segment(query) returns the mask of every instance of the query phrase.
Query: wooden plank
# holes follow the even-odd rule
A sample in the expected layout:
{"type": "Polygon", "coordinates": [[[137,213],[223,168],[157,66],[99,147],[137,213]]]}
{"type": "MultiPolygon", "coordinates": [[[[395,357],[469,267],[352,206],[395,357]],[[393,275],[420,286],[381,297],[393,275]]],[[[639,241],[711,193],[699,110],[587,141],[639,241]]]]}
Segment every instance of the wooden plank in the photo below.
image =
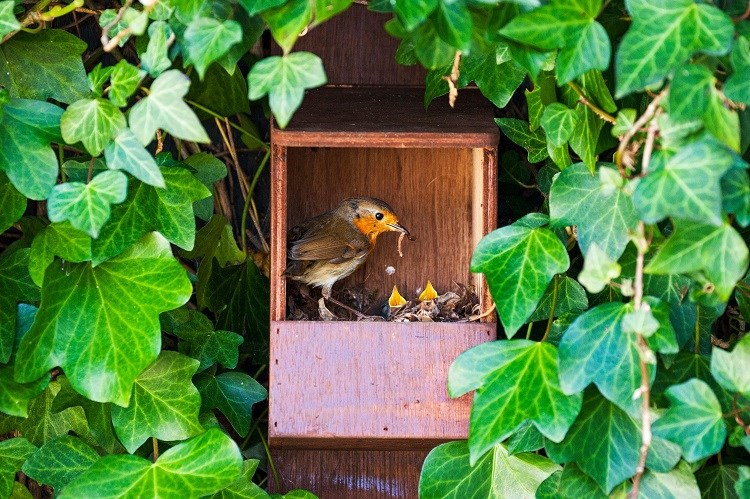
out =
{"type": "MultiPolygon", "coordinates": [[[[394,56],[401,40],[389,35],[384,29],[384,25],[392,16],[371,12],[364,5],[354,4],[346,11],[311,29],[297,40],[293,50],[311,52],[322,58],[329,85],[359,85],[424,86],[426,71],[421,65],[404,66],[397,63],[394,56]]],[[[281,55],[281,50],[275,43],[272,51],[276,55],[281,55]]]]}
{"type": "Polygon", "coordinates": [[[498,129],[493,120],[492,107],[478,91],[471,89],[461,90],[454,109],[449,108],[446,96],[435,99],[426,111],[422,105],[424,89],[388,87],[368,88],[335,88],[325,87],[306,92],[302,105],[284,130],[274,129],[274,140],[276,144],[292,147],[317,146],[322,147],[475,148],[496,147],[499,139],[498,129]]]}
{"type": "Polygon", "coordinates": [[[471,393],[455,400],[449,397],[447,391],[447,374],[450,365],[460,353],[478,344],[495,339],[497,326],[492,323],[419,323],[274,321],[271,330],[271,356],[269,390],[269,441],[273,447],[328,448],[422,449],[443,441],[467,438],[471,393]]]}
{"type": "Polygon", "coordinates": [[[381,198],[393,206],[401,221],[416,237],[416,241],[403,241],[403,259],[397,253],[397,233],[387,233],[381,236],[374,251],[360,270],[334,286],[334,292],[361,283],[385,300],[395,283],[404,296],[411,297],[430,280],[440,293],[452,290],[455,282],[469,284],[473,281],[469,270],[472,252],[471,180],[472,172],[472,149],[289,148],[288,153],[288,227],[293,226],[308,218],[330,210],[348,197],[367,196],[381,198]],[[394,266],[395,274],[388,275],[386,266],[394,266]]]}
{"type": "Polygon", "coordinates": [[[270,306],[271,311],[270,316],[271,320],[283,320],[286,315],[286,279],[281,275],[286,266],[287,201],[287,148],[274,144],[272,139],[271,172],[271,248],[271,260],[270,264],[271,270],[270,283],[271,287],[270,306]]]}
{"type": "Polygon", "coordinates": [[[304,488],[311,491],[323,499],[376,499],[381,498],[404,499],[413,499],[418,497],[418,482],[422,464],[427,454],[427,451],[350,451],[288,450],[272,449],[271,453],[280,475],[281,486],[277,487],[273,479],[269,477],[269,492],[287,492],[296,488],[304,488]]]}

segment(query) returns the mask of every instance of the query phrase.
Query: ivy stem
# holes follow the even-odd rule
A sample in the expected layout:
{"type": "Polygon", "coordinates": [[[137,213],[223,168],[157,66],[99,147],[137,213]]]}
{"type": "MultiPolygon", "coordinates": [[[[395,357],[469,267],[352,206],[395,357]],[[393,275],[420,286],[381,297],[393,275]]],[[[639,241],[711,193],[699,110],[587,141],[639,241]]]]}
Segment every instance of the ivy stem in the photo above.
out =
{"type": "MultiPolygon", "coordinates": [[[[210,115],[215,118],[220,119],[226,118],[208,108],[194,101],[190,100],[185,100],[185,102],[194,107],[210,115]]],[[[253,135],[251,132],[234,123],[231,121],[227,120],[227,124],[239,132],[246,135],[253,135]]],[[[270,149],[268,145],[264,143],[263,149],[266,150],[270,149]]]]}
{"type": "Polygon", "coordinates": [[[543,342],[546,340],[551,330],[552,325],[556,308],[557,301],[558,297],[558,280],[559,274],[555,274],[553,281],[553,294],[551,306],[550,313],[547,323],[545,332],[541,340],[543,342]]]}
{"type": "Polygon", "coordinates": [[[280,478],[277,470],[273,461],[266,439],[258,426],[256,429],[259,435],[266,454],[268,460],[269,466],[272,472],[277,489],[281,488],[280,478]]]}
{"type": "Polygon", "coordinates": [[[576,83],[572,82],[568,82],[568,86],[572,89],[578,94],[579,98],[579,102],[590,108],[595,114],[605,121],[615,125],[617,119],[599,107],[589,100],[580,87],[576,83]]]}
{"type": "MultiPolygon", "coordinates": [[[[247,218],[253,193],[262,172],[270,157],[270,148],[265,154],[255,173],[248,190],[243,208],[240,230],[241,245],[243,253],[247,254],[246,230],[247,228],[247,218]]],[[[261,235],[261,239],[263,240],[261,235]]]]}
{"type": "MultiPolygon", "coordinates": [[[[650,409],[650,380],[648,362],[653,358],[653,354],[644,338],[640,333],[636,333],[641,377],[641,383],[638,391],[641,398],[641,436],[642,440],[639,459],[633,479],[633,485],[628,498],[637,499],[641,479],[645,471],[646,463],[652,439],[650,409]]],[[[649,248],[649,241],[646,237],[644,224],[641,220],[637,225],[636,241],[637,253],[634,283],[634,297],[633,302],[635,311],[641,310],[643,306],[643,281],[645,256],[649,248]]],[[[652,120],[649,126],[642,161],[642,174],[647,172],[653,150],[657,128],[656,120],[652,120]]],[[[652,116],[656,114],[656,107],[654,106],[652,116]]]]}
{"type": "Polygon", "coordinates": [[[156,462],[159,456],[159,452],[158,441],[156,437],[152,437],[153,455],[153,461],[156,462]]]}
{"type": "MultiPolygon", "coordinates": [[[[622,137],[614,158],[619,171],[623,177],[627,177],[623,167],[623,158],[628,145],[638,131],[651,119],[655,116],[659,103],[666,94],[667,88],[652,100],[643,115],[641,115],[622,137]]],[[[650,159],[650,153],[647,159],[645,153],[643,160],[646,165],[650,159]]]]}

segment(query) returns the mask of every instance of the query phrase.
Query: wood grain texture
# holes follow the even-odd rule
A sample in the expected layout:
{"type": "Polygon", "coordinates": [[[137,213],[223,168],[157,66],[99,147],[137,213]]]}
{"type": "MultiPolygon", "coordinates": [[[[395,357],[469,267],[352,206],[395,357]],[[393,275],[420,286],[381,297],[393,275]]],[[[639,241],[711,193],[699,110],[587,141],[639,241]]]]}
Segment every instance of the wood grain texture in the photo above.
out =
{"type": "Polygon", "coordinates": [[[447,369],[460,353],[478,344],[495,339],[497,326],[492,323],[431,323],[274,321],[271,328],[271,357],[269,387],[269,442],[274,447],[402,449],[429,448],[442,441],[467,438],[471,394],[452,400],[447,393],[447,369]]]}
{"type": "MultiPolygon", "coordinates": [[[[421,65],[405,66],[396,63],[395,56],[400,40],[390,36],[384,29],[384,24],[393,16],[369,11],[365,6],[355,3],[347,11],[328,20],[321,25],[315,27],[299,38],[294,47],[294,51],[309,51],[322,58],[329,85],[410,86],[424,86],[426,71],[421,65]]],[[[272,52],[278,56],[282,53],[281,49],[274,44],[272,52]]]]}
{"type": "Polygon", "coordinates": [[[374,499],[378,498],[413,499],[418,498],[418,484],[421,467],[427,454],[427,451],[360,451],[342,450],[338,451],[292,450],[273,449],[271,453],[280,474],[281,487],[277,487],[273,480],[269,480],[269,491],[282,493],[297,488],[304,488],[311,491],[323,499],[374,499]]]}
{"type": "Polygon", "coordinates": [[[324,87],[306,92],[302,105],[285,129],[272,128],[272,140],[275,144],[295,147],[310,146],[328,147],[475,148],[493,148],[497,146],[499,135],[498,128],[493,121],[492,107],[477,89],[461,90],[454,109],[449,108],[446,95],[435,99],[426,111],[422,105],[424,89],[389,87],[367,88],[336,88],[324,87]]]}
{"type": "Polygon", "coordinates": [[[292,227],[306,219],[330,210],[348,197],[369,196],[383,199],[394,208],[401,221],[417,239],[403,242],[403,259],[397,253],[398,233],[387,233],[380,236],[375,249],[363,266],[351,276],[335,285],[334,292],[361,283],[385,300],[395,283],[405,297],[414,297],[418,288],[423,288],[429,278],[440,294],[453,289],[453,281],[469,285],[475,281],[469,270],[473,249],[471,199],[472,150],[463,149],[289,148],[287,154],[288,227],[292,227]],[[386,273],[387,265],[396,268],[393,276],[386,273]]]}
{"type": "Polygon", "coordinates": [[[270,263],[271,271],[270,316],[271,320],[283,320],[286,315],[286,279],[280,275],[286,267],[287,203],[287,148],[272,143],[271,168],[271,191],[270,195],[271,201],[271,236],[270,241],[271,259],[270,263]]]}

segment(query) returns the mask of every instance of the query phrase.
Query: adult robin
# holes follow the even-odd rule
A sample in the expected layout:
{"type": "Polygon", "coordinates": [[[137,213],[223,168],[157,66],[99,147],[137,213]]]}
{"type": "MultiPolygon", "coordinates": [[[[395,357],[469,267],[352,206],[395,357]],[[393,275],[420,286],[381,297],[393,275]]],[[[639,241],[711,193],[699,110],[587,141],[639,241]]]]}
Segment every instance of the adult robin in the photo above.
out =
{"type": "Polygon", "coordinates": [[[378,236],[384,232],[393,231],[403,233],[411,240],[415,239],[401,223],[391,206],[379,199],[367,197],[345,199],[333,210],[309,219],[294,227],[288,232],[288,263],[283,275],[308,285],[322,288],[322,297],[319,301],[319,310],[323,318],[334,318],[325,306],[325,299],[343,305],[331,298],[332,286],[339,280],[347,277],[363,264],[374,248],[378,236]]]}

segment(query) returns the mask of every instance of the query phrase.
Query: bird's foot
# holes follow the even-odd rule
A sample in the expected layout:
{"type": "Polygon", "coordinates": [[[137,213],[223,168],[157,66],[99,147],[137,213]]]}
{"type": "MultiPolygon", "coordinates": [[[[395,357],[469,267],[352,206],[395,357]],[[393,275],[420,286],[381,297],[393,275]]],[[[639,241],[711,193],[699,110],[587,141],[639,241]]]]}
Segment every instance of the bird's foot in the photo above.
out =
{"type": "Polygon", "coordinates": [[[321,320],[328,321],[336,320],[336,316],[326,307],[325,302],[325,298],[320,298],[318,302],[318,307],[319,313],[321,320]]]}

